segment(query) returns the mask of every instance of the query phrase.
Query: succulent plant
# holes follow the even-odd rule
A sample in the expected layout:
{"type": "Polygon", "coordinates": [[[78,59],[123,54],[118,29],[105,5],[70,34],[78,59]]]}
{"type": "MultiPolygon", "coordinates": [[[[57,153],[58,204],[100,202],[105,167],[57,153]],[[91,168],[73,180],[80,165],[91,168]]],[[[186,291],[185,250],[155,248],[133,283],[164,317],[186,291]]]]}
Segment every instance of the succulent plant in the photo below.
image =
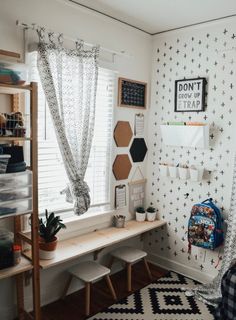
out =
{"type": "Polygon", "coordinates": [[[142,206],[136,208],[136,212],[141,213],[145,213],[145,211],[144,207],[140,207],[142,206]]]}
{"type": "Polygon", "coordinates": [[[46,243],[51,242],[54,240],[55,236],[61,229],[65,229],[66,227],[62,222],[62,218],[61,220],[59,216],[55,216],[55,214],[56,213],[52,212],[49,214],[47,210],[45,210],[45,219],[41,218],[39,220],[39,234],[41,238],[43,238],[46,243]]]}

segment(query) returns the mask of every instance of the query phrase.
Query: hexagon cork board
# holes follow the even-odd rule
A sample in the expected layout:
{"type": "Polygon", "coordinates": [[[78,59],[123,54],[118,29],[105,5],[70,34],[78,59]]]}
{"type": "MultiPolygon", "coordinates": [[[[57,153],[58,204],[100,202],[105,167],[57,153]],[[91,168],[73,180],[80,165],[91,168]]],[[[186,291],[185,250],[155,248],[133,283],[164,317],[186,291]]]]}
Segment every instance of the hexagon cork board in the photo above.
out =
{"type": "Polygon", "coordinates": [[[113,173],[117,181],[118,180],[123,180],[128,178],[132,165],[130,161],[129,156],[126,154],[120,154],[122,155],[117,155],[113,164],[113,173]]]}
{"type": "Polygon", "coordinates": [[[114,130],[114,139],[116,143],[117,147],[125,147],[129,146],[129,144],[133,135],[133,134],[132,130],[128,121],[118,121],[114,130]]]}
{"type": "Polygon", "coordinates": [[[144,139],[142,138],[135,138],[132,143],[131,147],[130,148],[130,152],[133,162],[142,162],[144,159],[147,151],[147,147],[144,139]]]}

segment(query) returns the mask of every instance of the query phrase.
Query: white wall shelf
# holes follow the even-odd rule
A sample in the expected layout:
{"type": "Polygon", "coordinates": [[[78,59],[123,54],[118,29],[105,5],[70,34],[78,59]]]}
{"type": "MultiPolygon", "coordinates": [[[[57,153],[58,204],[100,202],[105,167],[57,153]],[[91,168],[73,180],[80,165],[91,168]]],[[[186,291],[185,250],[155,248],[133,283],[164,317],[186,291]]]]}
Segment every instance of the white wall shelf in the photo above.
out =
{"type": "Polygon", "coordinates": [[[161,125],[161,135],[162,133],[163,142],[165,145],[176,146],[180,146],[194,148],[200,148],[207,149],[209,146],[209,126],[207,125],[198,126],[184,125],[161,125]]]}

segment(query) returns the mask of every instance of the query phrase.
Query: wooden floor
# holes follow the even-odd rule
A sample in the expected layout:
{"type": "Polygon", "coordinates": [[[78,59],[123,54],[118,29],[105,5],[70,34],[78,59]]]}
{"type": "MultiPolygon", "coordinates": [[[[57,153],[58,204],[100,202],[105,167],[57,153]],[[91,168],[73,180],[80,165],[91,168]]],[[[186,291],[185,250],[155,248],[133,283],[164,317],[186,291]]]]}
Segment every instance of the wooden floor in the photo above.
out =
{"type": "MultiPolygon", "coordinates": [[[[85,298],[84,289],[72,294],[68,296],[63,300],[57,301],[46,306],[42,308],[42,320],[79,320],[86,319],[85,314],[85,298]]],[[[101,280],[93,285],[91,293],[91,315],[96,314],[96,313],[113,304],[114,302],[106,285],[105,280],[101,280]]],[[[133,277],[132,283],[133,291],[135,291],[145,286],[150,283],[146,272],[144,266],[142,262],[134,264],[132,273],[133,277]]],[[[118,300],[128,295],[126,288],[126,273],[122,271],[111,276],[111,279],[117,294],[118,300]]],[[[150,264],[149,265],[154,279],[157,279],[165,275],[166,271],[159,268],[154,265],[150,264]]]]}

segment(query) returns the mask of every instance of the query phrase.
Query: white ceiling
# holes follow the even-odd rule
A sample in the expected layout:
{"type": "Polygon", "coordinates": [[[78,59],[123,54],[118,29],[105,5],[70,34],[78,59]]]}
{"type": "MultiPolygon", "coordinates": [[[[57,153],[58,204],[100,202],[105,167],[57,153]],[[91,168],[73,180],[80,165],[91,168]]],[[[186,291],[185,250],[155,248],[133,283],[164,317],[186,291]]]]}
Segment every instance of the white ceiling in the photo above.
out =
{"type": "Polygon", "coordinates": [[[142,30],[148,33],[153,34],[167,30],[173,29],[206,21],[236,14],[236,0],[67,0],[67,1],[80,4],[115,18],[142,30]]]}

